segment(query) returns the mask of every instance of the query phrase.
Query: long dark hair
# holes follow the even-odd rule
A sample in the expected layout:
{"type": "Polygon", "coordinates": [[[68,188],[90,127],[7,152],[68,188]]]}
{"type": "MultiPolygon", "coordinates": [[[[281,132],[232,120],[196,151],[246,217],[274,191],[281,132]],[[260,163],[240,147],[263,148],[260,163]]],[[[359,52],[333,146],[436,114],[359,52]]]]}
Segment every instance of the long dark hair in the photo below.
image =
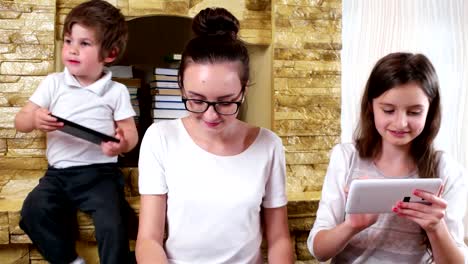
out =
{"type": "Polygon", "coordinates": [[[239,61],[241,65],[239,71],[239,77],[243,91],[247,85],[249,80],[249,56],[247,48],[243,41],[238,38],[238,34],[240,25],[238,19],[226,9],[222,8],[206,8],[198,13],[193,19],[192,28],[195,36],[186,46],[183,52],[178,74],[179,87],[184,88],[183,80],[186,67],[191,63],[204,63],[231,62],[239,61]]]}
{"type": "Polygon", "coordinates": [[[361,111],[359,124],[354,133],[354,138],[360,157],[365,158],[375,158],[381,151],[382,138],[375,127],[373,110],[372,109],[372,101],[387,91],[397,86],[409,83],[415,83],[419,85],[429,100],[429,107],[424,128],[420,135],[411,142],[410,153],[416,163],[420,177],[425,178],[439,178],[438,171],[437,153],[434,148],[433,142],[439,130],[441,121],[441,112],[438,77],[434,68],[428,58],[421,54],[403,53],[391,53],[380,59],[374,67],[367,82],[361,103],[361,111]]]}

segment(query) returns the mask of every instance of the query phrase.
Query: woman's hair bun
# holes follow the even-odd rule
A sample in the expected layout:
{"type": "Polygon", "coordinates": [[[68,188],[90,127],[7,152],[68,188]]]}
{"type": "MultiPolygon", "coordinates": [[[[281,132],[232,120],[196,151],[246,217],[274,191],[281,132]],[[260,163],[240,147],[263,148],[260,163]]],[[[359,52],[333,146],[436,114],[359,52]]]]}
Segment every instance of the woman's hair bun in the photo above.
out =
{"type": "Polygon", "coordinates": [[[192,25],[192,29],[194,33],[198,36],[228,36],[233,39],[237,39],[237,34],[239,30],[239,22],[237,18],[227,10],[223,8],[214,7],[216,8],[207,8],[201,11],[194,17],[192,25]]]}

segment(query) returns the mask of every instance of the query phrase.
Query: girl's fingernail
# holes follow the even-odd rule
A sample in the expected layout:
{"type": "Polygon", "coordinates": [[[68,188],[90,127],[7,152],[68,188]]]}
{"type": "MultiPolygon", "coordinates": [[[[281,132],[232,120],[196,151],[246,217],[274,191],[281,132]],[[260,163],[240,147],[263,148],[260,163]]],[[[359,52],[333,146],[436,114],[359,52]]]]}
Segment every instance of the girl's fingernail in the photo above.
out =
{"type": "Polygon", "coordinates": [[[398,208],[394,207],[393,206],[393,210],[392,208],[393,212],[398,212],[398,208]]]}
{"type": "Polygon", "coordinates": [[[420,192],[416,190],[413,192],[415,195],[419,195],[420,192]]]}

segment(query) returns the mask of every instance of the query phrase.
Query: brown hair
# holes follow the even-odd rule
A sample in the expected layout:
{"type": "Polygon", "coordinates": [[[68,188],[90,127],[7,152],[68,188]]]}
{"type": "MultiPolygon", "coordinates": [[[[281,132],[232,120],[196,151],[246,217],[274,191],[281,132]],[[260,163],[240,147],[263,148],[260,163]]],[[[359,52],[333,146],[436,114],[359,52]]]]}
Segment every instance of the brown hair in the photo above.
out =
{"type": "Polygon", "coordinates": [[[63,36],[71,33],[73,25],[77,23],[83,26],[91,28],[95,30],[96,37],[100,44],[100,53],[99,51],[100,60],[103,60],[110,55],[114,55],[116,58],[113,62],[117,61],[124,52],[126,47],[128,36],[128,28],[125,19],[120,10],[104,0],[92,0],[83,3],[73,8],[67,16],[64,23],[63,36]],[[114,54],[109,54],[112,52],[117,52],[114,54]]]}
{"type": "MultiPolygon", "coordinates": [[[[419,85],[429,100],[429,107],[424,128],[420,135],[411,142],[410,153],[417,165],[419,177],[426,178],[439,178],[438,162],[438,153],[434,150],[433,141],[439,130],[441,121],[441,110],[438,78],[435,70],[428,58],[421,54],[403,53],[390,53],[378,61],[374,67],[367,82],[361,103],[361,111],[359,124],[354,134],[354,138],[360,158],[375,158],[381,151],[381,147],[382,139],[375,126],[372,108],[372,101],[387,91],[399,85],[410,83],[415,83],[419,85]]],[[[424,235],[422,243],[426,245],[426,248],[430,256],[429,264],[433,262],[433,257],[430,242],[423,228],[421,231],[424,235]]]]}
{"type": "Polygon", "coordinates": [[[239,22],[236,17],[224,8],[206,8],[198,13],[194,18],[192,24],[192,30],[196,36],[187,44],[183,52],[178,74],[179,85],[183,89],[184,85],[183,83],[185,70],[189,63],[204,63],[231,62],[239,61],[241,64],[239,71],[239,76],[243,91],[247,85],[250,77],[249,72],[249,56],[245,43],[238,39],[237,34],[239,30],[239,22]]]}
{"type": "Polygon", "coordinates": [[[373,100],[389,90],[397,86],[409,83],[415,83],[419,85],[429,100],[429,107],[424,128],[420,135],[415,138],[411,143],[410,154],[414,158],[419,172],[419,176],[423,178],[438,178],[438,167],[437,154],[433,146],[433,141],[439,130],[441,121],[441,110],[438,78],[435,70],[428,58],[421,54],[403,53],[391,53],[379,60],[374,67],[367,82],[361,103],[361,111],[359,124],[354,134],[354,138],[360,157],[365,158],[374,158],[381,152],[381,147],[382,139],[375,126],[372,105],[373,100]]]}

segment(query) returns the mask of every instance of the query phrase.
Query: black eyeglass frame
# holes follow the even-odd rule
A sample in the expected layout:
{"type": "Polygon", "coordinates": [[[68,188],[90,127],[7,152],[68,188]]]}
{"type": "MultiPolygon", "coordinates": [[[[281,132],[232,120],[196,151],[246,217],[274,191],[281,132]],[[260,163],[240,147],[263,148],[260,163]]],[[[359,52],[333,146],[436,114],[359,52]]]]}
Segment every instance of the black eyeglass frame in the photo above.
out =
{"type": "Polygon", "coordinates": [[[244,100],[244,90],[242,90],[241,93],[241,100],[237,101],[215,101],[215,102],[198,99],[190,99],[183,97],[182,96],[182,101],[184,104],[186,110],[193,113],[202,113],[206,112],[209,108],[211,106],[212,106],[216,113],[227,116],[237,114],[244,100]],[[235,112],[231,114],[228,114],[220,113],[217,109],[216,105],[221,104],[227,104],[225,103],[233,104],[231,103],[236,104],[237,107],[235,112]],[[189,110],[187,106],[188,101],[202,102],[206,104],[207,105],[204,111],[197,111],[189,110]]]}

